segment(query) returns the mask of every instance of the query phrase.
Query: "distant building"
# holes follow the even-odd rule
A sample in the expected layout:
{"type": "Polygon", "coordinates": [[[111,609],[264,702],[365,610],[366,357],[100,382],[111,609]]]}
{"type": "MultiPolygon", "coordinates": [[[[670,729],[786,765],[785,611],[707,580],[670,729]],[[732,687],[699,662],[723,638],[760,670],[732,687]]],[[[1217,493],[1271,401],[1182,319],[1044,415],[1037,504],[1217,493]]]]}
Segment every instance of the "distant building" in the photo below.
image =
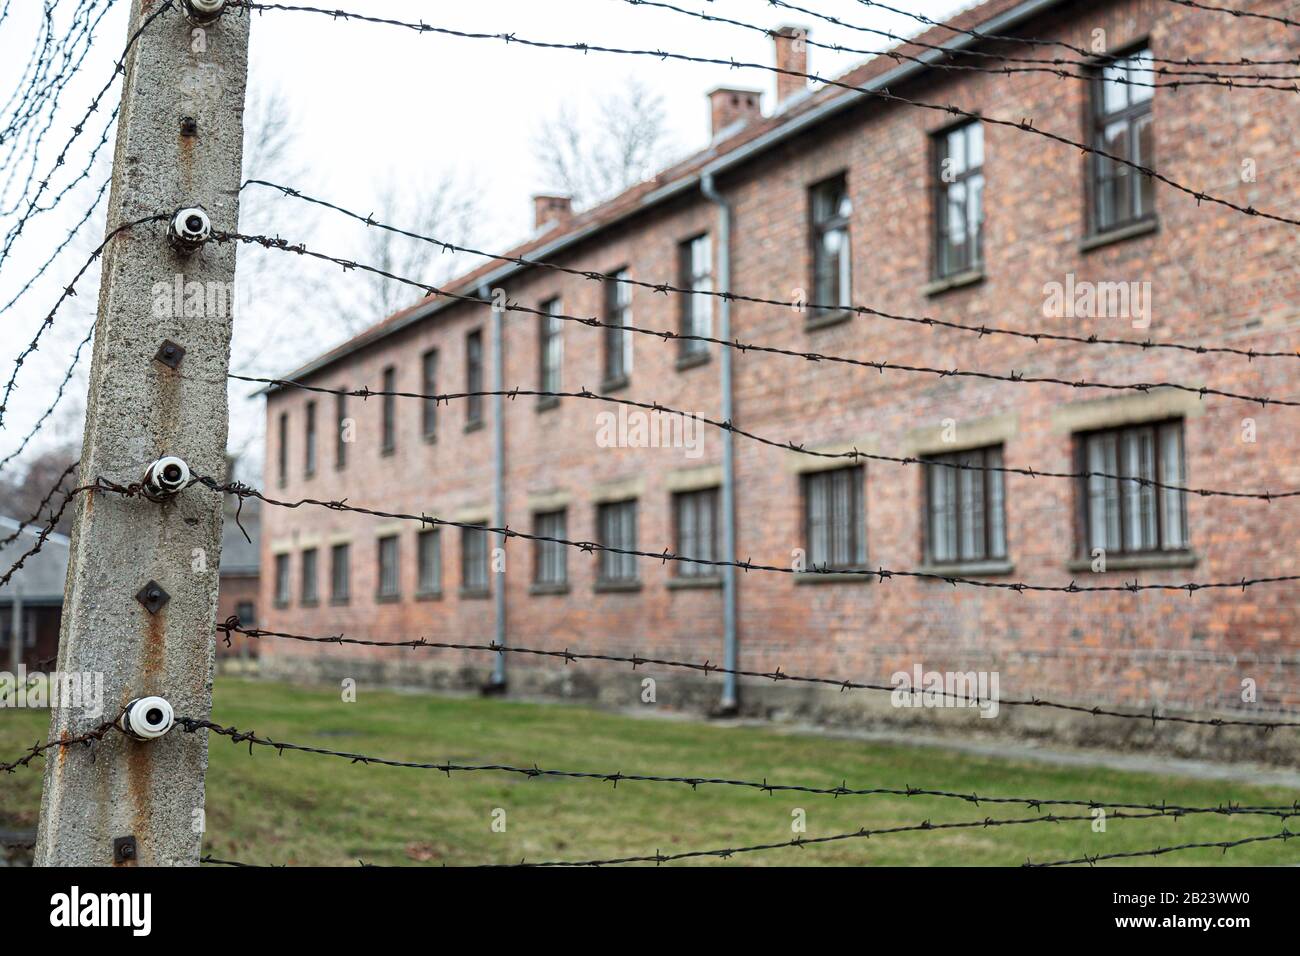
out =
{"type": "MultiPolygon", "coordinates": [[[[7,586],[0,590],[0,670],[12,671],[14,664],[14,603],[18,601],[21,620],[18,630],[21,635],[21,662],[28,670],[49,669],[57,655],[64,589],[70,542],[67,536],[51,532],[39,552],[26,558],[22,567],[15,571],[7,586]]],[[[0,568],[7,569],[35,544],[43,526],[21,527],[21,521],[0,515],[0,541],[18,535],[0,549],[0,568]]]]}

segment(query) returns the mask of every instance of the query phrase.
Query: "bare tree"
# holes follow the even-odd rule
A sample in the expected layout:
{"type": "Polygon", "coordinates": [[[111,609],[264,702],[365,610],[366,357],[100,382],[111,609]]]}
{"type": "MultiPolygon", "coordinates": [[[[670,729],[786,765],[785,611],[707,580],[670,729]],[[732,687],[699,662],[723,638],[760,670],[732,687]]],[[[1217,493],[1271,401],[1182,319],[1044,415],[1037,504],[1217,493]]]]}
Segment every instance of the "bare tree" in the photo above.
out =
{"type": "MultiPolygon", "coordinates": [[[[483,213],[479,190],[469,179],[448,173],[419,185],[397,186],[391,184],[381,193],[379,208],[371,214],[378,221],[412,234],[459,246],[471,245],[482,230],[483,213]]],[[[443,284],[463,270],[471,259],[464,254],[446,251],[442,246],[373,225],[366,232],[360,260],[385,272],[433,285],[443,284]]],[[[353,334],[424,297],[425,293],[414,286],[365,271],[350,273],[349,295],[336,301],[335,312],[346,333],[353,334]]]]}
{"type": "Polygon", "coordinates": [[[664,163],[670,148],[663,97],[635,77],[629,77],[622,89],[598,99],[594,119],[565,103],[538,129],[534,142],[545,188],[572,197],[575,207],[590,207],[653,175],[664,163]]]}

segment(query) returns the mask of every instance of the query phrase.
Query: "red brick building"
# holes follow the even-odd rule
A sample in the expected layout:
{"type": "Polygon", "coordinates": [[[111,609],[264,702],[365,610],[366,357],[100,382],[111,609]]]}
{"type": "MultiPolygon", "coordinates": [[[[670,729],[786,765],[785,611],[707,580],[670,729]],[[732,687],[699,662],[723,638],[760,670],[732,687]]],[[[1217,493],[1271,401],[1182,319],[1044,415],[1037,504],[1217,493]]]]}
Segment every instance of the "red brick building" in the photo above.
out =
{"type": "MultiPolygon", "coordinates": [[[[671,447],[649,447],[629,409],[581,399],[364,400],[278,388],[268,395],[267,492],[283,498],[311,497],[696,557],[725,558],[729,469],[736,558],[764,564],[932,571],[991,582],[1108,584],[1226,580],[1297,573],[1295,503],[1175,493],[1136,481],[1036,478],[996,468],[1102,472],[1197,488],[1275,491],[1300,487],[1294,410],[1163,389],[1112,391],[863,368],[611,331],[439,297],[402,311],[288,376],[314,386],[458,393],[494,387],[593,391],[698,413],[810,450],[940,459],[927,466],[812,456],[735,437],[728,469],[725,433],[706,426],[671,447]]],[[[1125,167],[1025,131],[834,88],[807,89],[787,78],[766,115],[756,91],[720,89],[711,94],[714,139],[706,150],[594,210],[574,215],[556,196],[538,199],[538,233],[512,252],[606,279],[496,261],[455,283],[452,290],[570,316],[889,363],[1112,383],[1183,383],[1271,397],[1300,397],[1288,360],[982,336],[815,305],[850,302],[892,314],[1019,330],[1282,351],[1294,350],[1300,291],[1296,228],[1194,199],[1125,167]],[[792,303],[778,306],[660,293],[637,282],[719,290],[792,303]]],[[[1297,588],[1293,583],[1187,593],[1022,594],[914,578],[739,572],[731,589],[711,567],[621,558],[510,540],[498,574],[486,535],[314,509],[270,508],[264,513],[262,606],[267,626],[309,633],[464,641],[622,652],[722,663],[731,600],[738,665],[885,683],[898,670],[999,670],[1002,694],[1174,710],[1271,714],[1296,708],[1297,588]]],[[[960,29],[1049,40],[1100,51],[1086,82],[1045,71],[1005,74],[936,67],[935,45],[951,52],[950,65],[994,66],[1077,54],[1039,43],[982,40],[938,26],[900,50],[914,59],[876,58],[842,78],[853,86],[999,117],[1109,149],[1191,188],[1282,215],[1300,216],[1300,118],[1294,93],[1216,84],[1169,86],[1155,63],[1295,58],[1300,37],[1275,23],[1215,15],[1163,1],[990,0],[953,21],[960,29]]],[[[321,648],[265,641],[262,651],[271,672],[469,684],[489,680],[489,655],[321,648]]],[[[659,703],[717,706],[724,682],[593,664],[558,667],[512,655],[504,664],[509,686],[636,701],[646,672],[662,679],[659,703]]],[[[879,708],[881,695],[824,694],[769,682],[740,683],[737,702],[744,712],[795,711],[833,720],[835,707],[879,708]]],[[[1084,718],[1079,740],[1153,733],[1084,718]]],[[[777,39],[778,60],[799,69],[803,46],[790,34],[777,39]]],[[[1012,723],[1032,708],[1003,709],[1012,723]]]]}

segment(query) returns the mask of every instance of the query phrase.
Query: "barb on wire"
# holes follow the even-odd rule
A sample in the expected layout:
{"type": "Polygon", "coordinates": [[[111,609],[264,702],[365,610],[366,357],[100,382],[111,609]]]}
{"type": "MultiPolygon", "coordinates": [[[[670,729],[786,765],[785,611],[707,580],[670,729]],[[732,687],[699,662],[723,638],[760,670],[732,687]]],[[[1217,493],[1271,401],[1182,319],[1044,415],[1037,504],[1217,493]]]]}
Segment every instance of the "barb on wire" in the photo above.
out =
{"type": "MultiPolygon", "coordinates": [[[[1096,79],[1096,65],[1064,59],[1050,60],[991,54],[974,50],[954,50],[915,39],[910,41],[885,31],[871,30],[899,42],[899,47],[888,50],[870,50],[834,43],[820,42],[804,35],[802,39],[807,46],[838,53],[846,53],[866,57],[885,57],[898,62],[912,62],[937,70],[1002,75],[1042,73],[1092,84],[1096,79]],[[940,52],[947,57],[964,57],[1032,65],[990,67],[964,63],[945,62],[904,53],[901,48],[909,44],[940,52]],[[1066,67],[1078,67],[1077,73],[1066,67]]],[[[1163,67],[1152,67],[1152,74],[1172,78],[1144,81],[1121,75],[1112,79],[1119,84],[1153,89],[1198,86],[1218,86],[1233,89],[1265,89],[1293,93],[1300,92],[1300,74],[1281,75],[1227,74],[1205,71],[1176,72],[1163,67]],[[1286,86],[1273,81],[1288,81],[1286,86]]],[[[771,38],[778,34],[778,30],[723,16],[690,10],[663,0],[620,0],[630,5],[661,9],[711,23],[717,23],[760,33],[771,38]]],[[[822,15],[795,5],[771,0],[773,4],[821,19],[822,15]]]]}
{"type": "Polygon", "coordinates": [[[1119,852],[1091,855],[1076,858],[1037,863],[1028,860],[1022,865],[1026,867],[1052,867],[1087,863],[1093,865],[1104,860],[1151,857],[1189,850],[1211,848],[1221,849],[1225,854],[1229,849],[1253,843],[1290,839],[1300,834],[1288,832],[1284,827],[1280,833],[1249,837],[1228,841],[1188,843],[1139,851],[1119,852]]]}
{"type": "Polygon", "coordinates": [[[121,716],[120,711],[113,719],[105,721],[90,730],[78,735],[35,744],[20,757],[10,762],[0,764],[0,772],[13,772],[19,768],[29,765],[34,759],[52,749],[69,747],[77,745],[90,746],[115,728],[121,716]]]}
{"type": "Polygon", "coordinates": [[[43,333],[53,325],[55,316],[64,301],[76,295],[76,284],[89,269],[100,257],[109,243],[119,235],[138,226],[163,220],[168,218],[168,214],[155,214],[121,224],[107,233],[103,241],[99,244],[66,287],[40,325],[31,341],[18,356],[14,369],[0,396],[0,425],[3,425],[4,415],[19,372],[26,358],[36,351],[43,333]]]}
{"type": "Polygon", "coordinates": [[[1202,11],[1226,14],[1238,18],[1254,18],[1273,22],[1292,27],[1300,27],[1300,21],[1279,15],[1251,11],[1235,7],[1227,7],[1198,2],[1198,0],[1168,0],[1168,1],[1185,7],[1202,11]]]}
{"type": "MultiPolygon", "coordinates": [[[[1062,40],[993,33],[960,27],[900,8],[871,0],[857,0],[863,6],[875,8],[906,17],[930,27],[938,27],[953,33],[987,41],[1062,48],[1083,57],[1086,64],[1113,62],[1120,56],[1104,53],[1098,53],[1062,40]]],[[[1300,57],[1281,59],[1262,59],[1240,58],[1236,60],[1207,60],[1191,58],[1170,58],[1153,56],[1151,61],[1179,66],[1221,66],[1236,67],[1290,65],[1300,65],[1300,57]]],[[[879,32],[837,21],[809,11],[800,11],[850,28],[867,32],[879,32]]],[[[771,6],[794,8],[783,0],[767,0],[771,6]]],[[[901,42],[916,43],[912,38],[896,38],[901,42]]]]}
{"type": "Polygon", "coordinates": [[[596,393],[584,388],[580,390],[544,390],[518,387],[450,393],[425,393],[400,390],[372,389],[366,386],[348,388],[317,386],[291,380],[228,373],[227,379],[315,393],[365,398],[391,396],[444,404],[454,400],[499,396],[513,400],[519,397],[569,398],[615,404],[693,420],[737,435],[763,445],[811,457],[836,460],[885,462],[904,466],[916,464],[965,471],[991,472],[1020,475],[1033,478],[1076,479],[1099,478],[1205,497],[1226,497],[1265,501],[1300,497],[1300,489],[1258,492],[1194,488],[1151,478],[1099,471],[1062,472],[1015,466],[976,464],[923,456],[896,456],[852,450],[846,451],[818,451],[793,440],[779,441],[739,427],[730,422],[656,403],[596,393]]]}
{"type": "MultiPolygon", "coordinates": [[[[216,626],[218,631],[225,634],[228,646],[233,632],[255,639],[269,638],[313,644],[323,644],[517,654],[523,656],[562,660],[566,664],[586,661],[627,664],[634,669],[647,666],[688,670],[706,675],[725,674],[756,679],[833,687],[841,691],[862,690],[894,693],[902,689],[899,685],[870,683],[845,679],[787,673],[779,668],[769,671],[725,667],[708,661],[696,662],[602,652],[583,652],[570,649],[550,650],[514,645],[432,641],[421,638],[399,641],[384,641],[347,637],[343,635],[315,636],[245,627],[235,615],[216,626]]],[[[1300,727],[1300,722],[1195,718],[1169,715],[1111,710],[1097,706],[1073,705],[1044,699],[1035,695],[1028,698],[997,697],[998,706],[1021,706],[1059,710],[1099,717],[1217,727],[1250,727],[1269,731],[1282,727],[1300,727]]],[[[924,692],[974,707],[990,701],[946,690],[924,692]]]]}
{"type": "MultiPolygon", "coordinates": [[[[688,851],[666,854],[657,851],[653,854],[627,856],[615,858],[578,860],[561,860],[534,862],[522,861],[514,866],[533,867],[596,867],[636,863],[648,863],[661,864],[689,859],[710,858],[729,859],[735,855],[790,848],[800,848],[878,836],[914,832],[934,832],[948,830],[987,829],[1008,826],[1023,826],[1044,823],[1062,823],[1092,821],[1092,815],[1057,816],[1047,815],[1038,817],[1009,819],[987,818],[981,820],[937,823],[926,820],[921,823],[874,829],[863,828],[853,831],[818,837],[797,836],[791,840],[740,846],[688,851]]],[[[1145,819],[1153,815],[1115,813],[1110,818],[1145,819]]]]}
{"type": "Polygon", "coordinates": [[[797,575],[835,574],[877,579],[882,583],[893,578],[909,578],[984,589],[1013,591],[1019,593],[1136,593],[1150,591],[1194,593],[1205,590],[1231,590],[1300,581],[1300,574],[1246,577],[1234,581],[1141,583],[1136,580],[1114,585],[1079,585],[1075,580],[1066,585],[1050,585],[1017,581],[995,581],[914,570],[893,570],[885,568],[819,566],[806,570],[755,562],[697,558],[675,553],[666,548],[659,552],[621,548],[590,541],[582,541],[430,516],[387,511],[353,505],[344,500],[304,498],[293,501],[276,499],[238,481],[222,483],[211,477],[195,476],[192,480],[217,493],[231,494],[243,498],[255,498],[269,505],[294,509],[307,506],[419,523],[423,527],[452,527],[525,540],[548,542],[574,548],[587,553],[606,553],[645,558],[662,562],[680,562],[717,567],[734,567],[742,570],[797,575]]]}
{"type": "MultiPolygon", "coordinates": [[[[1131,347],[1146,350],[1170,349],[1203,355],[1228,354],[1253,360],[1263,358],[1300,359],[1300,350],[1270,351],[1186,343],[1035,332],[941,320],[931,317],[892,313],[850,303],[807,302],[803,308],[821,312],[848,312],[863,316],[975,334],[982,340],[985,336],[1006,336],[1032,341],[1036,344],[1059,342],[1072,344],[1131,347]]],[[[696,295],[787,309],[791,308],[791,301],[721,291],[687,288],[670,283],[611,276],[602,273],[563,266],[543,260],[490,252],[448,242],[395,227],[294,189],[264,180],[250,178],[241,188],[258,185],[274,189],[289,197],[327,208],[371,226],[436,246],[446,252],[464,253],[527,267],[541,268],[591,281],[606,282],[611,281],[664,294],[696,295]]],[[[757,346],[668,331],[618,327],[668,339],[704,341],[742,350],[760,350],[757,346]]],[[[438,295],[454,297],[450,291],[394,276],[388,276],[438,295]]],[[[817,360],[834,360],[835,356],[793,352],[794,356],[817,360]]],[[[584,324],[609,326],[594,319],[560,316],[584,324]]],[[[346,268],[364,268],[357,264],[330,258],[346,268]]],[[[507,311],[537,311],[507,304],[507,311]]],[[[465,300],[483,304],[485,300],[472,296],[463,296],[465,300]]],[[[298,246],[279,245],[291,251],[298,251],[298,246]]]]}
{"type": "Polygon", "coordinates": [[[1030,119],[1010,120],[991,116],[951,104],[940,104],[906,97],[885,89],[872,89],[812,73],[737,59],[693,55],[670,51],[623,47],[581,42],[544,41],[521,37],[514,33],[486,33],[371,16],[355,12],[285,4],[238,0],[239,7],[254,11],[302,12],[325,15],[337,21],[353,21],[404,28],[419,33],[431,33],[464,39],[501,41],[540,49],[565,50],[585,54],[604,53],[728,67],[734,69],[752,69],[800,78],[829,87],[838,88],[883,101],[953,116],[976,120],[991,125],[1023,131],[1083,152],[1103,157],[1193,198],[1198,202],[1221,206],[1245,215],[1291,225],[1300,225],[1300,219],[1238,203],[1183,184],[1153,168],[1061,134],[1038,128],[1030,119]]]}
{"type": "Polygon", "coordinates": [[[57,389],[53,399],[18,445],[9,453],[0,459],[0,471],[21,454],[59,405],[80,361],[83,350],[92,340],[95,330],[94,321],[74,351],[72,358],[57,389]]]}
{"type": "MultiPolygon", "coordinates": [[[[695,791],[704,786],[719,786],[752,790],[765,793],[792,792],[836,797],[887,795],[944,797],[977,804],[988,803],[1025,805],[1034,809],[1059,805],[1109,810],[1108,817],[1134,818],[1133,810],[1141,811],[1140,818],[1175,817],[1202,815],[1246,815],[1275,817],[1285,820],[1297,814],[1296,806],[1234,807],[1173,807],[1166,804],[1115,804],[1077,800],[1042,800],[1014,797],[994,798],[918,788],[883,788],[853,789],[846,786],[822,787],[719,777],[563,770],[508,764],[468,764],[407,761],[280,741],[202,719],[179,717],[176,722],[188,733],[204,730],[229,738],[234,745],[245,743],[275,750],[281,753],[288,751],[347,759],[350,763],[436,771],[450,776],[454,773],[502,773],[531,778],[558,778],[610,784],[613,788],[624,782],[681,784],[695,791]]],[[[1034,819],[1051,819],[1051,813],[1034,819]]]]}
{"type": "Polygon", "coordinates": [[[66,479],[79,467],[79,460],[69,464],[59,476],[55,483],[46,494],[30,517],[19,524],[17,529],[0,541],[0,549],[4,548],[14,541],[18,539],[25,530],[40,520],[41,515],[48,506],[55,495],[61,490],[66,479]]]}

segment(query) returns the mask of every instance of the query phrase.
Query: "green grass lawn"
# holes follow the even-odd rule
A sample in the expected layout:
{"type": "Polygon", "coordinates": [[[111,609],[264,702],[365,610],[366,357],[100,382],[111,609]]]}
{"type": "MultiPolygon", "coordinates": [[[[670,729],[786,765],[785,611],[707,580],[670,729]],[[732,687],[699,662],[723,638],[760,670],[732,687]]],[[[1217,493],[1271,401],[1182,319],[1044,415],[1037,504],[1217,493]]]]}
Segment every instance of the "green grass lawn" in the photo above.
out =
{"type": "MultiPolygon", "coordinates": [[[[806,811],[806,837],[918,823],[1035,816],[1032,809],[918,796],[827,796],[673,784],[528,778],[495,772],[444,774],[434,771],[359,765],[338,758],[253,748],[213,736],[207,787],[207,850],[215,856],[265,864],[469,864],[601,858],[791,840],[792,810],[806,811]],[[505,832],[493,832],[494,810],[505,810],[505,832]]],[[[833,787],[911,786],[975,793],[1208,806],[1224,803],[1291,804],[1295,790],[987,758],[937,750],[777,733],[760,728],[635,718],[569,706],[361,690],[357,703],[342,703],[338,691],[223,678],[216,685],[213,721],[294,743],[424,762],[498,763],[570,770],[742,778],[833,787]]],[[[1000,865],[1278,833],[1277,818],[1215,816],[1108,821],[1105,833],[1094,832],[1089,821],[982,829],[906,833],[740,855],[725,865],[1000,865]]],[[[1195,850],[1139,862],[1175,864],[1272,864],[1300,862],[1300,843],[1276,841],[1231,850],[1195,850]]],[[[35,827],[42,774],[40,762],[0,778],[0,829],[35,827]]],[[[47,713],[0,709],[0,760],[11,759],[47,732],[47,713]]],[[[1086,808],[1057,808],[1057,814],[1087,814],[1086,808]]]]}

